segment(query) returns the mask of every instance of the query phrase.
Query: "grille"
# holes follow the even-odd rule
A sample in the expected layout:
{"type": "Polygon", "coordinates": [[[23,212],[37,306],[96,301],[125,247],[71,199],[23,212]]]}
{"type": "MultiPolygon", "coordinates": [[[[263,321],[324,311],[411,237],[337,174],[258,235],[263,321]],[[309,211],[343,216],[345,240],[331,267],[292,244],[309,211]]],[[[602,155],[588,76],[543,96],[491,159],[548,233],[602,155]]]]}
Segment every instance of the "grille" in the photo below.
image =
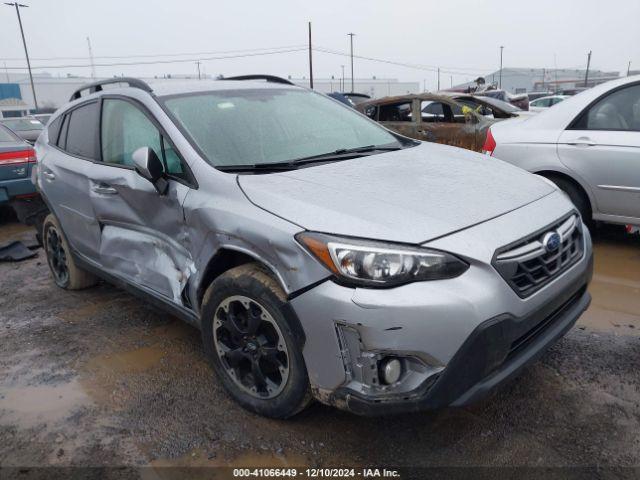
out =
{"type": "Polygon", "coordinates": [[[581,221],[579,216],[572,214],[571,216],[562,220],[540,232],[498,251],[493,262],[495,268],[520,297],[527,297],[543,287],[566,271],[583,256],[583,237],[581,221]],[[544,244],[544,237],[554,232],[560,236],[560,243],[557,249],[548,251],[544,244]]]}

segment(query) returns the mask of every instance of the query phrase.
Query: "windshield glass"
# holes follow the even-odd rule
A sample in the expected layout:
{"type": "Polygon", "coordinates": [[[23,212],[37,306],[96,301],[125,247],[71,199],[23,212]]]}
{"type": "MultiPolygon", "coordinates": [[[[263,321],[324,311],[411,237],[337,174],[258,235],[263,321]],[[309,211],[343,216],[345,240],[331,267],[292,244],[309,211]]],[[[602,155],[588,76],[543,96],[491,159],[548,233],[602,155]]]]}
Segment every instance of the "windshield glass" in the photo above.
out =
{"type": "Polygon", "coordinates": [[[367,146],[401,146],[395,137],[387,131],[349,108],[321,95],[301,89],[272,89],[224,90],[166,97],[164,101],[165,105],[203,153],[208,161],[215,166],[255,165],[289,161],[312,156],[330,153],[342,149],[349,149],[367,146]]]}
{"type": "Polygon", "coordinates": [[[44,129],[42,123],[37,120],[33,119],[24,119],[17,119],[3,120],[2,122],[11,129],[15,131],[21,131],[40,130],[44,129]]]}

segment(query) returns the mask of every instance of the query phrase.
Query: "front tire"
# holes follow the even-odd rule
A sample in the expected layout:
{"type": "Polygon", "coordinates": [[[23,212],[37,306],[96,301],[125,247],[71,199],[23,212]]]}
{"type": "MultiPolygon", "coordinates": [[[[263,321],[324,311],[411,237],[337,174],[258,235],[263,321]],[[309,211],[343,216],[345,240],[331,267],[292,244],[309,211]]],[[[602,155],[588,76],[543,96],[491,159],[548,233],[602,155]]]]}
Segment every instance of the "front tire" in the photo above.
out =
{"type": "Polygon", "coordinates": [[[592,230],[594,223],[592,216],[592,211],[589,199],[583,191],[572,182],[558,176],[553,176],[549,175],[548,179],[555,183],[558,187],[566,193],[578,210],[584,223],[592,230]]]}
{"type": "Polygon", "coordinates": [[[253,412],[272,418],[289,418],[305,408],[311,400],[308,377],[299,340],[291,326],[293,321],[282,307],[286,302],[286,296],[276,281],[260,265],[253,263],[233,268],[216,279],[205,292],[202,311],[202,333],[205,352],[212,367],[228,392],[241,406],[253,412]]]}
{"type": "Polygon", "coordinates": [[[49,214],[45,219],[42,226],[42,240],[47,259],[48,264],[55,282],[60,288],[71,290],[77,290],[87,288],[94,285],[98,282],[98,278],[82,269],[77,266],[72,256],[68,243],[60,226],[57,220],[53,214],[49,214]]]}

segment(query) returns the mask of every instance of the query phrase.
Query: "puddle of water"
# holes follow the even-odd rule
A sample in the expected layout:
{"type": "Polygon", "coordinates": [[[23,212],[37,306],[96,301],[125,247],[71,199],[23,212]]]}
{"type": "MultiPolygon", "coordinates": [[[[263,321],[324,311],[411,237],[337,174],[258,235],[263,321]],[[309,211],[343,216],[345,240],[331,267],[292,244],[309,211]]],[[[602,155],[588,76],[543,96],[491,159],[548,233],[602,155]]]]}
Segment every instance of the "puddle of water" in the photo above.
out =
{"type": "Polygon", "coordinates": [[[592,296],[592,302],[591,306],[580,319],[578,323],[591,329],[610,332],[618,334],[640,336],[640,246],[635,242],[626,242],[607,240],[597,241],[594,247],[595,273],[589,289],[592,296]]]}
{"type": "Polygon", "coordinates": [[[115,373],[138,373],[143,372],[152,368],[158,364],[165,354],[164,350],[157,346],[151,346],[129,351],[102,355],[92,358],[87,364],[87,368],[92,371],[99,370],[106,370],[115,373]]]}
{"type": "Polygon", "coordinates": [[[44,423],[51,424],[65,419],[70,416],[77,407],[91,404],[91,400],[77,380],[66,383],[49,386],[40,385],[34,386],[0,387],[0,416],[3,424],[17,424],[27,428],[34,427],[44,423]]]}

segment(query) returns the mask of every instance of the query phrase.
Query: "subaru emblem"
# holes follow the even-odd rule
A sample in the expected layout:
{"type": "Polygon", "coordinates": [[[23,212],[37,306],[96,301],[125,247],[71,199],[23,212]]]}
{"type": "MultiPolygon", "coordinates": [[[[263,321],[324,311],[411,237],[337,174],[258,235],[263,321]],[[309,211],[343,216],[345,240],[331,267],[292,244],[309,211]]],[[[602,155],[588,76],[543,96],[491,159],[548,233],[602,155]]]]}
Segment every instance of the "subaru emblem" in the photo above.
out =
{"type": "Polygon", "coordinates": [[[561,241],[561,237],[557,232],[553,231],[554,232],[549,232],[545,234],[542,240],[542,244],[546,251],[550,253],[556,251],[560,247],[561,241]]]}

